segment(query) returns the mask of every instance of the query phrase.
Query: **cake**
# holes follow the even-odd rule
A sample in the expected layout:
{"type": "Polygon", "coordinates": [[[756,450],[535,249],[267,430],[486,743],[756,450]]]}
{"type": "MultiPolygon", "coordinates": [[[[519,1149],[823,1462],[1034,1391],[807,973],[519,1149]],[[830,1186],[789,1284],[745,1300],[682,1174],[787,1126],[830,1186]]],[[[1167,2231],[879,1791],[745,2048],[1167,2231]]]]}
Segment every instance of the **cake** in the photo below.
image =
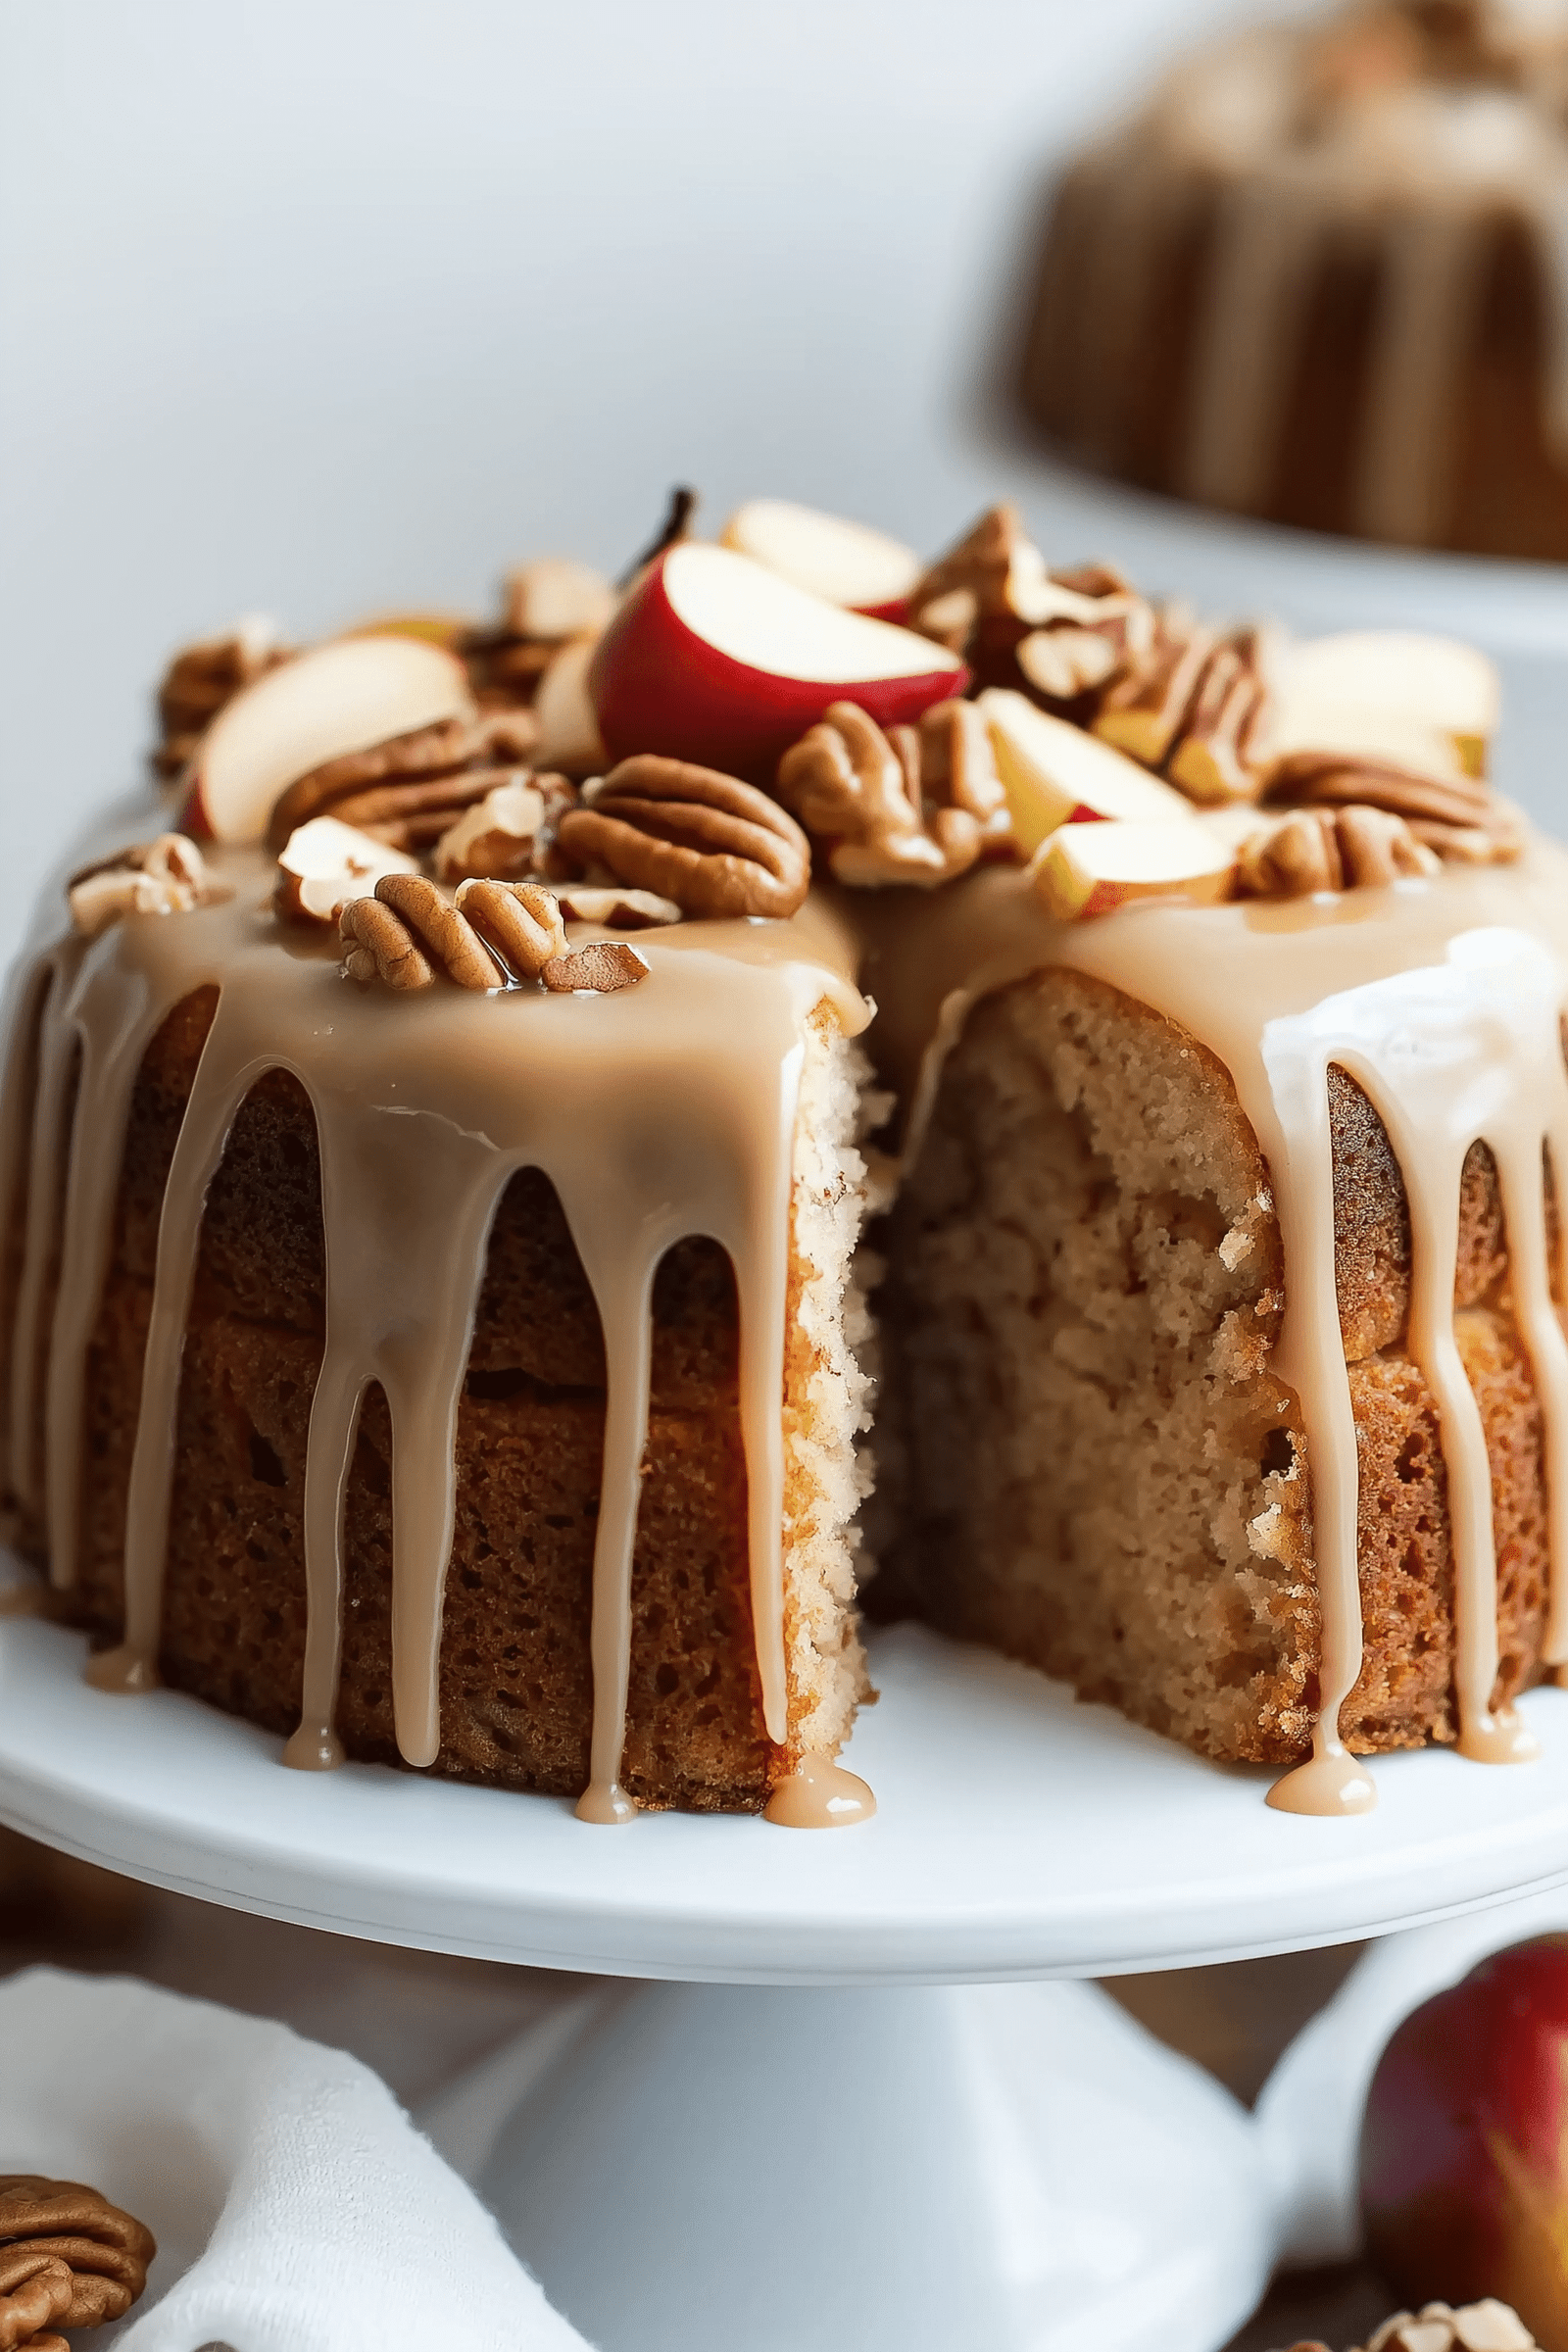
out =
{"type": "Polygon", "coordinates": [[[1051,200],[1029,311],[1018,385],[1031,424],[1094,466],[1155,490],[1276,521],[1390,542],[1516,558],[1568,557],[1568,392],[1561,322],[1568,286],[1561,219],[1568,174],[1568,14],[1505,0],[1359,0],[1331,16],[1245,30],[1180,63],[1144,106],[1071,163],[1051,200]]]}
{"type": "Polygon", "coordinates": [[[1215,1760],[1283,1766],[1277,1804],[1342,1812],[1373,1801],[1365,1754],[1438,1740],[1492,1761],[1531,1752],[1513,1698],[1568,1656],[1560,1533],[1568,1398],[1551,1168],[1568,1163],[1564,858],[1485,781],[1496,681],[1465,647],[1397,633],[1290,643],[1151,602],[1106,565],[1051,569],[1011,509],[995,509],[936,564],[838,520],[759,502],[710,545],[677,526],[618,591],[575,564],[524,566],[491,627],[404,614],[302,651],[215,640],[180,662],[223,686],[175,759],[172,808],[99,849],[17,984],[0,1132],[10,1509],[18,1547],[49,1576],[48,1607],[91,1636],[90,1681],[127,1694],[161,1681],[272,1732],[305,1769],[357,1758],[571,1799],[594,1822],[667,1805],[823,1825],[867,1818],[871,1793],[836,1760],[868,1689],[858,1608],[1004,1650],[1215,1760]]]}

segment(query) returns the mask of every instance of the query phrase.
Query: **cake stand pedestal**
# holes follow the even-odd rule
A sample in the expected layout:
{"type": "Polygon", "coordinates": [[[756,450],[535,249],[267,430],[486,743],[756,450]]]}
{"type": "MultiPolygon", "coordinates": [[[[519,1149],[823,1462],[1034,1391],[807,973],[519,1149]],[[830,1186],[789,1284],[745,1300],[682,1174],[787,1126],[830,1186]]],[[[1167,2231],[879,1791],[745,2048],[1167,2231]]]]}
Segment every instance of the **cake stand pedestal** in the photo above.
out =
{"type": "Polygon", "coordinates": [[[849,1759],[878,1791],[878,1819],[843,1833],[792,1834],[755,1820],[650,1816],[620,1831],[576,1823],[569,1806],[357,1766],[319,1777],[279,1770],[280,1742],[172,1692],[119,1699],[83,1685],[81,1639],[39,1622],[0,1623],[0,1820],[72,1852],[181,1892],[368,1938],[642,1981],[597,1987],[447,2095],[422,2120],[487,2198],[554,2299],[603,2352],[1212,2352],[1249,2312],[1291,2227],[1250,2116],[1196,2068],[1162,2050],[1090,1985],[1061,1980],[1244,1957],[1380,1934],[1568,1880],[1568,1691],[1539,1690],[1523,1702],[1545,1751],[1538,1764],[1491,1771],[1431,1750],[1383,1762],[1378,1811],[1350,1822],[1302,1819],[1265,1809],[1266,1773],[1213,1768],[1008,1664],[901,1630],[873,1645],[881,1703],[864,1714],[849,1759]]]}

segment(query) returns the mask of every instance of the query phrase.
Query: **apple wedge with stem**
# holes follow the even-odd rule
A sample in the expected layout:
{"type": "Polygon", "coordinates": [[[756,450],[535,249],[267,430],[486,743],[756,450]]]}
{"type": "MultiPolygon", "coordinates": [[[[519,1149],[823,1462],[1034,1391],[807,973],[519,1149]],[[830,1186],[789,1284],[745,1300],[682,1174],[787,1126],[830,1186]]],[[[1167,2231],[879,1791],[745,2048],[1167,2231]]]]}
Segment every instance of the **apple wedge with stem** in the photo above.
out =
{"type": "Polygon", "coordinates": [[[769,784],[778,759],[836,701],[854,702],[882,726],[916,721],[929,706],[962,691],[969,674],[957,656],[914,633],[847,610],[794,585],[760,564],[728,548],[683,541],[652,564],[598,643],[588,683],[608,755],[614,761],[638,753],[662,754],[769,784]]]}
{"type": "Polygon", "coordinates": [[[999,775],[1007,798],[1016,845],[1026,859],[1061,825],[1096,820],[1184,824],[1203,838],[1189,801],[1121,752],[1069,722],[1042,711],[1023,695],[1011,689],[998,688],[981,693],[977,705],[986,720],[999,775]]]}
{"type": "Polygon", "coordinates": [[[759,499],[744,504],[726,520],[720,544],[757,562],[794,585],[828,602],[878,618],[899,622],[905,617],[910,595],[924,568],[916,552],[878,529],[782,500],[759,499]]]}
{"type": "Polygon", "coordinates": [[[1237,862],[1236,848],[1190,818],[1171,822],[1077,821],[1060,826],[1048,839],[1031,867],[1032,884],[1050,915],[1064,921],[1101,915],[1142,901],[1173,899],[1200,906],[1216,905],[1228,897],[1237,862]]]}
{"type": "Polygon", "coordinates": [[[449,651],[414,636],[393,634],[357,636],[324,643],[263,676],[224,705],[197,747],[180,822],[194,836],[235,845],[264,840],[272,809],[287,785],[330,760],[447,720],[473,718],[474,706],[464,666],[449,651]]]}

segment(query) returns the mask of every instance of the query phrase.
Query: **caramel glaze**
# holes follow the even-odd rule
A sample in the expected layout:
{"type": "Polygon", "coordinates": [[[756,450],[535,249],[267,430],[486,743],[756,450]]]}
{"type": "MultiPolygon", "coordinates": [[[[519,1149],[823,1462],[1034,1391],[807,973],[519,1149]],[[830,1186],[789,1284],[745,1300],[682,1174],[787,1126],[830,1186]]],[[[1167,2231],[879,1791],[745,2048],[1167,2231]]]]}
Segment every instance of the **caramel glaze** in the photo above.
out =
{"type": "MultiPolygon", "coordinates": [[[[1438,1401],[1456,1559],[1456,1677],[1461,1751],[1494,1762],[1532,1753],[1527,1730],[1492,1698],[1497,1664],[1491,1484],[1481,1422],[1453,1342],[1452,1294],[1461,1168],[1473,1141],[1491,1145],[1502,1183],[1516,1317],[1544,1412],[1552,1571],[1544,1659],[1568,1663],[1568,1348],[1551,1295],[1542,1158],[1568,1169],[1568,1092],[1558,1023],[1568,985],[1568,853],[1535,840],[1522,863],[1286,905],[1151,906],[1074,926],[1051,923],[1018,871],[995,868],[939,894],[819,892],[790,924],[702,923],[642,936],[649,980],[608,998],[434,989],[413,1001],[343,981],[332,943],[281,933],[264,905],[271,873],[257,853],[217,854],[234,898],[189,916],[129,916],[92,944],[71,936],[43,953],[24,986],[43,1004],[34,1067],[28,1019],[15,1023],[0,1122],[0,1231],[25,1200],[13,1327],[10,1414],[14,1485],[45,1517],[55,1585],[75,1576],[85,1353],[106,1270],[127,1107],[144,1050],[172,1005],[205,985],[220,992],[167,1183],[128,1503],[123,1642],[88,1668],[99,1687],[127,1690],[155,1684],[180,1361],[205,1196],[244,1095],[268,1068],[288,1068],[308,1091],[318,1127],[327,1270],[327,1337],[310,1422],[304,1528],[309,1613],[302,1717],[285,1756],[303,1769],[335,1765],[344,1494],[361,1400],[372,1381],[386,1392],[394,1438],[393,1687],[399,1750],[415,1766],[434,1759],[443,1586],[454,1522],[454,1432],[493,1211],[514,1170],[537,1165],[555,1184],[602,1316],[610,1384],[592,1609],[594,1713],[585,1821],[620,1822],[635,1809],[618,1785],[630,1638],[630,1571],[648,1409],[651,1289],[662,1253],[692,1233],[717,1238],[737,1272],[755,1635],[768,1738],[790,1748],[781,1526],[781,1388],[794,1129],[805,1022],[825,999],[851,1035],[871,1017],[857,977],[881,1001],[874,1036],[883,1071],[906,1104],[905,1157],[916,1152],[947,1052],[979,998],[1053,963],[1093,974],[1174,1020],[1224,1061],[1267,1161],[1288,1276],[1276,1371],[1298,1399],[1309,1467],[1322,1631],[1321,1704],[1312,1759],[1282,1779],[1269,1800],[1285,1810],[1343,1814],[1376,1801],[1370,1773],[1344,1750],[1338,1715],[1361,1669],[1356,1447],[1336,1297],[1327,1067],[1346,1067],[1380,1110],[1405,1178],[1412,1231],[1411,1348],[1438,1401]]],[[[775,1790],[767,1816],[791,1826],[833,1826],[869,1816],[871,1791],[824,1756],[805,1753],[775,1790]]]]}

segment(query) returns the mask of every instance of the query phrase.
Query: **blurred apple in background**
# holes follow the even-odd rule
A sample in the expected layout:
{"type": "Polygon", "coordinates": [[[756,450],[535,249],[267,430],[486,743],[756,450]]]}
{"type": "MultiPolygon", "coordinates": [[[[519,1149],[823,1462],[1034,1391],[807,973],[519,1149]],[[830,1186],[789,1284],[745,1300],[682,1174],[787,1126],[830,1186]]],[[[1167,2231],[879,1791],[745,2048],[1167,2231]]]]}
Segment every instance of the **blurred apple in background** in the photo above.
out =
{"type": "Polygon", "coordinates": [[[1395,2293],[1415,2309],[1434,2297],[1458,2305],[1493,2295],[1512,2305],[1547,2352],[1568,2352],[1568,1936],[1549,1936],[1512,1947],[1488,1959],[1457,1984],[1421,2005],[1396,2031],[1379,2062],[1368,2096],[1360,2151],[1360,2190],[1368,2252],[1395,2293]]]}

